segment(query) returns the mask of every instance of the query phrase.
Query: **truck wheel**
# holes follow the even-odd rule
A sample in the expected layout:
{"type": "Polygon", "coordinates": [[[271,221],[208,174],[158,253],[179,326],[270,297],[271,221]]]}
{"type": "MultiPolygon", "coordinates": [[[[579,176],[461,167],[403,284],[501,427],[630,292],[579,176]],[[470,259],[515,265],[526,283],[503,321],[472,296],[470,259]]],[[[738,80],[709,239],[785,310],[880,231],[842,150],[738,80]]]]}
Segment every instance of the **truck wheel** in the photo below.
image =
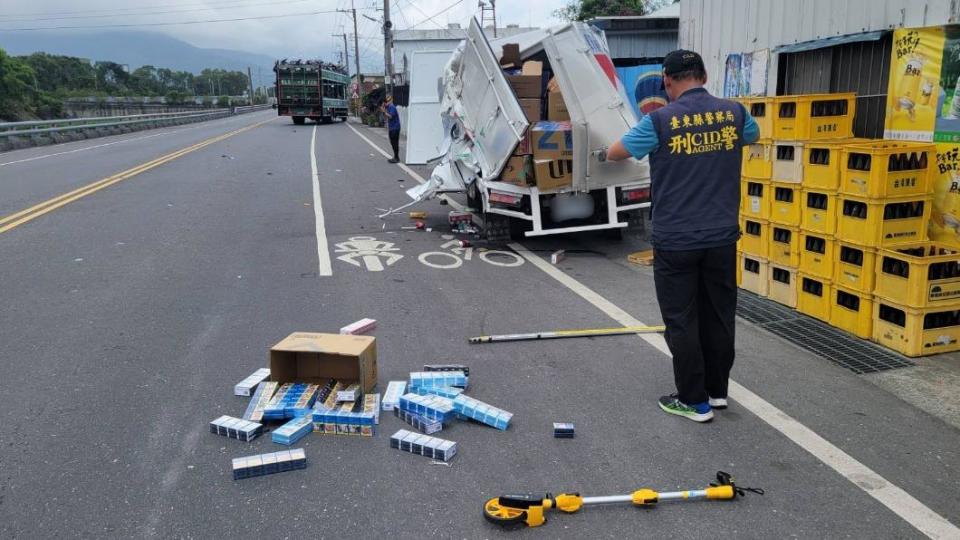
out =
{"type": "Polygon", "coordinates": [[[305,123],[305,117],[301,116],[293,116],[292,119],[294,124],[297,125],[304,125],[305,123]]]}
{"type": "Polygon", "coordinates": [[[477,181],[473,181],[467,189],[466,196],[467,207],[472,210],[478,211],[482,211],[482,202],[477,185],[477,181]]]}

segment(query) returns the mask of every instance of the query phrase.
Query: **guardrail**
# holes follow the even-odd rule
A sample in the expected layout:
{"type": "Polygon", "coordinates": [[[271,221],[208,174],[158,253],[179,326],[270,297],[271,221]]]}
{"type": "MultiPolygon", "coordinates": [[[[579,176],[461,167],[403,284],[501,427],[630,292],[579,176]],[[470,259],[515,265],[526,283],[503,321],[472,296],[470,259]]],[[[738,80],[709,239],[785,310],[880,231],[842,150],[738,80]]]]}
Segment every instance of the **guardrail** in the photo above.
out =
{"type": "Polygon", "coordinates": [[[158,113],[135,115],[84,118],[64,119],[0,123],[0,137],[37,135],[79,130],[122,126],[152,123],[165,123],[169,121],[193,120],[226,116],[231,114],[231,109],[214,109],[209,111],[199,112],[192,111],[169,113],[158,113]]]}
{"type": "Polygon", "coordinates": [[[259,104],[261,105],[243,106],[234,107],[234,111],[239,114],[240,113],[254,112],[256,111],[270,109],[272,106],[269,104],[259,104]]]}

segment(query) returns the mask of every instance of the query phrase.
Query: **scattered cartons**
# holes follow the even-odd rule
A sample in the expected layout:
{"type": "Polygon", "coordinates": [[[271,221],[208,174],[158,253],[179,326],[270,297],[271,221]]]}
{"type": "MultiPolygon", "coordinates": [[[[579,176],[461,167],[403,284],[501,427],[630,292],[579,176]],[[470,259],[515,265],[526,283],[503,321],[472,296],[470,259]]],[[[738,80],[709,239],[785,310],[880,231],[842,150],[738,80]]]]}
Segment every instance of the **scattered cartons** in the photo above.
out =
{"type": "Polygon", "coordinates": [[[298,469],[303,469],[307,466],[304,449],[292,449],[270,453],[232,459],[232,467],[234,480],[259,476],[298,469]]]}
{"type": "Polygon", "coordinates": [[[336,402],[355,402],[359,398],[360,394],[359,389],[360,389],[359,384],[353,383],[346,388],[342,390],[336,392],[336,402]]]}
{"type": "Polygon", "coordinates": [[[508,160],[500,176],[500,181],[510,184],[520,186],[527,186],[533,184],[534,180],[534,171],[533,167],[532,156],[528,155],[513,155],[508,160]]]}
{"type": "Polygon", "coordinates": [[[551,264],[556,265],[561,262],[566,258],[565,250],[557,250],[551,254],[550,260],[551,264]]]}
{"type": "Polygon", "coordinates": [[[422,396],[429,395],[433,395],[453,399],[462,394],[463,389],[449,386],[443,387],[427,387],[411,386],[410,391],[411,393],[415,393],[422,396]]]}
{"type": "Polygon", "coordinates": [[[311,416],[303,416],[295,418],[273,431],[271,438],[273,442],[290,446],[314,430],[311,416]]]}
{"type": "Polygon", "coordinates": [[[248,397],[252,394],[255,388],[261,383],[267,380],[270,376],[270,370],[267,368],[261,368],[243,380],[234,387],[234,395],[248,397]]]}
{"type": "Polygon", "coordinates": [[[376,339],[371,336],[345,335],[299,332],[289,335],[271,348],[270,355],[271,379],[281,383],[294,382],[313,383],[318,384],[330,379],[360,382],[362,392],[372,392],[376,384],[377,376],[377,362],[376,339]]]}
{"type": "Polygon", "coordinates": [[[521,73],[517,75],[508,75],[505,77],[519,99],[540,99],[542,92],[542,62],[532,61],[523,62],[521,73]]]}
{"type": "Polygon", "coordinates": [[[405,394],[407,383],[406,381],[390,381],[383,396],[382,403],[383,410],[393,410],[398,407],[401,396],[405,394]]]}
{"type": "Polygon", "coordinates": [[[474,420],[500,430],[506,430],[508,427],[513,414],[500,409],[470,397],[462,394],[453,400],[453,407],[456,412],[474,420]]]}
{"type": "Polygon", "coordinates": [[[410,386],[424,388],[447,387],[457,387],[466,388],[468,384],[468,379],[465,373],[461,371],[423,371],[419,372],[410,372],[410,386]]]}
{"type": "Polygon", "coordinates": [[[375,329],[377,322],[376,320],[368,318],[364,318],[341,328],[339,333],[342,335],[359,335],[375,329]]]}
{"type": "Polygon", "coordinates": [[[279,385],[276,382],[268,381],[258,385],[254,394],[251,398],[247,408],[243,415],[243,419],[258,422],[263,421],[263,414],[264,410],[273,397],[279,385]]]}
{"type": "Polygon", "coordinates": [[[457,450],[457,445],[455,442],[442,439],[404,430],[399,430],[391,436],[390,443],[390,447],[392,448],[441,461],[446,462],[453,458],[457,450]]]}
{"type": "Polygon", "coordinates": [[[401,396],[399,403],[399,407],[404,410],[428,418],[442,422],[448,422],[454,413],[454,406],[452,400],[438,396],[422,396],[411,393],[401,396]]]}
{"type": "Polygon", "coordinates": [[[216,434],[246,442],[250,442],[262,433],[262,425],[259,423],[224,415],[209,423],[210,432],[216,434]]]}
{"type": "Polygon", "coordinates": [[[575,438],[575,427],[573,423],[553,423],[554,435],[555,438],[575,438]]]}
{"type": "Polygon", "coordinates": [[[428,435],[442,430],[443,425],[441,422],[434,420],[397,408],[393,410],[395,416],[420,431],[428,435]]]}
{"type": "Polygon", "coordinates": [[[462,371],[466,377],[469,377],[470,371],[469,367],[465,365],[461,364],[427,364],[423,366],[423,371],[462,371]]]}
{"type": "Polygon", "coordinates": [[[308,415],[313,407],[317,397],[317,393],[320,387],[316,384],[294,383],[285,383],[264,409],[264,419],[273,420],[292,418],[308,415]]]}

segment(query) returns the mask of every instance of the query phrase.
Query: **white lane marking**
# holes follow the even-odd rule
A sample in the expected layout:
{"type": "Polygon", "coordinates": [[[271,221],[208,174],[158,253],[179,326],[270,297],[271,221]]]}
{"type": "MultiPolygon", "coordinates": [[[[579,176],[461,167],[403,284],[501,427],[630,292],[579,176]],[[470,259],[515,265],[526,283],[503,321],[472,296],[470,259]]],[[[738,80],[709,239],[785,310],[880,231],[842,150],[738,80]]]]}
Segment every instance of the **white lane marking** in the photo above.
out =
{"type": "Polygon", "coordinates": [[[332,267],[325,229],[325,225],[320,191],[319,186],[319,177],[316,156],[316,141],[317,125],[314,125],[311,138],[310,147],[310,159],[312,176],[311,180],[313,195],[313,206],[315,214],[316,232],[319,267],[319,276],[332,276],[332,267]]]}
{"type": "MultiPolygon", "coordinates": [[[[743,386],[731,379],[728,395],[750,412],[780,432],[790,440],[836,471],[928,537],[937,539],[960,538],[960,529],[919,501],[816,433],[743,386]]],[[[509,247],[573,292],[602,311],[623,326],[643,326],[643,323],[595,292],[518,243],[510,243],[509,247]]],[[[640,334],[639,336],[670,358],[670,350],[660,334],[640,334]]]]}
{"type": "MultiPolygon", "coordinates": [[[[65,151],[37,156],[6,162],[0,163],[0,167],[15,164],[28,162],[90,150],[101,148],[123,143],[137,141],[165,135],[178,133],[211,125],[205,122],[201,122],[196,125],[179,129],[132,138],[118,140],[106,143],[65,151]]],[[[232,117],[227,119],[234,119],[232,117]]]]}
{"type": "MultiPolygon", "coordinates": [[[[937,539],[946,538],[960,538],[960,529],[919,501],[813,431],[735,381],[730,380],[729,395],[752,413],[853,483],[928,537],[937,539]]],[[[623,326],[643,326],[644,324],[611,302],[517,243],[510,243],[509,247],[566,287],[605,313],[623,326]]],[[[669,357],[671,352],[660,334],[642,334],[638,336],[669,357]]],[[[350,126],[357,135],[386,155],[379,147],[350,126]]],[[[424,180],[414,173],[412,177],[423,184],[424,180]]]]}
{"type": "Polygon", "coordinates": [[[384,270],[383,262],[386,262],[386,266],[390,267],[404,257],[398,253],[401,249],[396,247],[394,243],[379,240],[371,236],[350,237],[347,242],[337,243],[335,253],[345,253],[337,257],[341,261],[372,272],[379,272],[384,270]],[[381,256],[384,260],[380,260],[381,256]]]}
{"type": "MultiPolygon", "coordinates": [[[[346,125],[358,136],[365,141],[385,157],[389,159],[393,156],[386,152],[355,128],[348,123],[346,125]]],[[[420,184],[426,183],[425,179],[406,165],[402,163],[396,164],[405,172],[420,184]]],[[[446,200],[448,205],[458,211],[465,211],[465,207],[455,200],[445,195],[441,195],[439,198],[446,200]]]]}

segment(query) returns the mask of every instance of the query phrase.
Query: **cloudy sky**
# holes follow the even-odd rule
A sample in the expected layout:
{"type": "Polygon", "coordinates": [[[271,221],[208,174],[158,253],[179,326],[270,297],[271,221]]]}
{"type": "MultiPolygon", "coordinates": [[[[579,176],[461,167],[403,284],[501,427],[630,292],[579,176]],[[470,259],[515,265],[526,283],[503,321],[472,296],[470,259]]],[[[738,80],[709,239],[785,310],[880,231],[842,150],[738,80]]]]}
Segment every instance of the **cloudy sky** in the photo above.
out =
{"type": "MultiPolygon", "coordinates": [[[[353,34],[352,17],[336,10],[350,8],[351,0],[87,0],[0,0],[0,29],[132,25],[145,25],[126,28],[130,30],[141,29],[165,33],[202,47],[224,48],[263,53],[274,57],[319,57],[332,60],[342,47],[342,39],[330,35],[341,33],[353,34]],[[251,20],[168,25],[161,24],[239,18],[259,18],[251,20]]],[[[391,16],[395,28],[443,28],[449,23],[466,24],[471,17],[479,14],[478,0],[391,0],[391,16]]],[[[383,43],[379,23],[365,18],[382,19],[382,0],[353,0],[358,13],[361,58],[364,70],[382,68],[383,43]]],[[[500,0],[497,12],[499,25],[543,26],[557,23],[552,11],[566,4],[567,0],[500,0]]],[[[70,32],[75,30],[63,29],[57,31],[70,32]]]]}

